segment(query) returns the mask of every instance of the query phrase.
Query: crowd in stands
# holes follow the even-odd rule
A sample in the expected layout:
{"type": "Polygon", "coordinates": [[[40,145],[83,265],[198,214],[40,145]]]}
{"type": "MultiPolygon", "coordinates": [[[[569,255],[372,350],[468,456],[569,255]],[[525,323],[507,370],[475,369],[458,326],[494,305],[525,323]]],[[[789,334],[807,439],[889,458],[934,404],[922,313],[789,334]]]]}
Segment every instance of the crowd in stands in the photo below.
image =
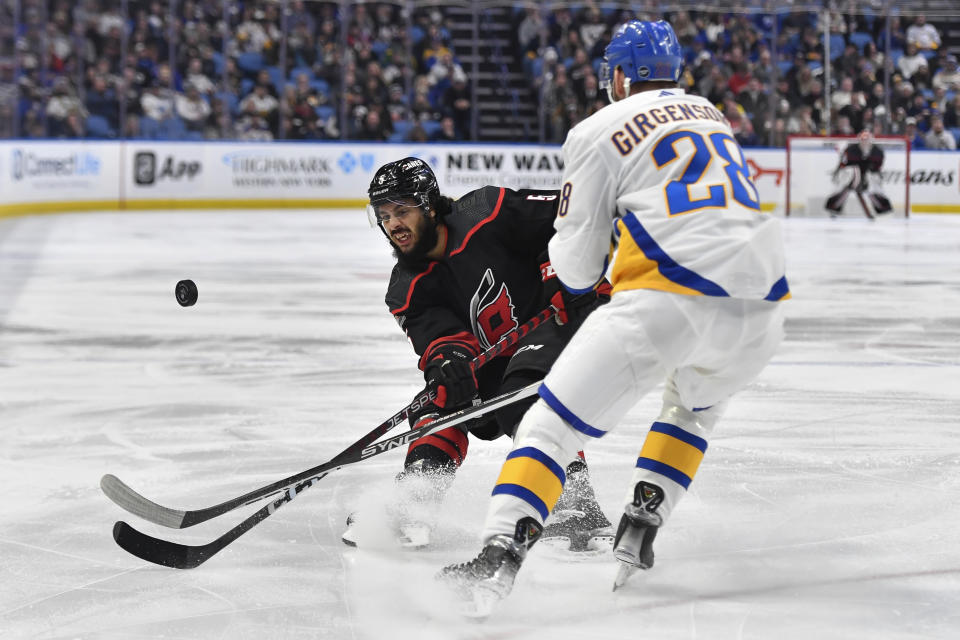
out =
{"type": "MultiPolygon", "coordinates": [[[[763,14],[678,11],[668,15],[683,48],[686,63],[680,84],[688,91],[707,97],[725,114],[742,146],[784,146],[788,135],[853,135],[867,128],[876,134],[909,135],[915,148],[955,148],[960,137],[960,74],[956,57],[944,51],[940,31],[922,15],[912,19],[891,18],[889,55],[886,51],[885,20],[866,14],[833,12],[830,16],[829,39],[823,36],[822,14],[807,12],[763,14]],[[830,113],[827,106],[825,65],[830,65],[830,113]],[[890,101],[886,99],[887,82],[891,91],[890,101]]],[[[547,140],[562,143],[568,129],[603,106],[607,99],[597,91],[603,47],[618,24],[636,16],[624,11],[587,6],[578,12],[563,7],[546,15],[532,4],[516,20],[517,45],[548,114],[547,140]]]]}
{"type": "MultiPolygon", "coordinates": [[[[352,4],[345,19],[340,3],[290,0],[286,16],[273,0],[250,0],[226,5],[220,0],[185,0],[172,3],[128,1],[129,16],[120,15],[120,0],[22,0],[21,24],[0,34],[16,42],[16,59],[0,50],[0,137],[11,137],[15,120],[20,138],[120,137],[194,139],[347,139],[377,141],[470,140],[475,106],[469,76],[458,59],[442,6],[417,7],[409,17],[399,3],[352,4]]],[[[955,148],[960,134],[960,68],[955,57],[947,53],[938,27],[924,18],[892,18],[887,50],[886,20],[859,12],[831,14],[828,39],[823,36],[822,13],[800,11],[774,14],[678,11],[667,14],[682,44],[686,63],[680,84],[719,106],[743,146],[783,146],[789,134],[854,134],[862,130],[909,136],[917,148],[955,148]],[[825,65],[829,65],[831,86],[828,115],[825,65]]],[[[607,103],[598,79],[603,49],[613,30],[627,19],[659,17],[625,10],[600,8],[589,2],[570,8],[547,9],[537,3],[514,9],[514,59],[521,61],[544,116],[546,142],[562,142],[569,128],[607,103]]],[[[0,21],[12,25],[8,3],[0,21]]]]}
{"type": "Polygon", "coordinates": [[[253,0],[231,4],[226,14],[222,0],[188,0],[172,3],[128,1],[129,18],[120,15],[120,0],[22,0],[21,26],[16,30],[17,78],[12,56],[0,56],[0,122],[0,136],[10,137],[14,112],[21,138],[137,137],[144,138],[269,140],[276,139],[325,139],[394,140],[465,139],[469,134],[471,99],[467,76],[451,51],[442,13],[437,10],[415,10],[413,16],[403,16],[399,4],[351,5],[348,20],[342,20],[340,3],[291,0],[287,15],[281,15],[280,3],[270,0],[253,0]]]}

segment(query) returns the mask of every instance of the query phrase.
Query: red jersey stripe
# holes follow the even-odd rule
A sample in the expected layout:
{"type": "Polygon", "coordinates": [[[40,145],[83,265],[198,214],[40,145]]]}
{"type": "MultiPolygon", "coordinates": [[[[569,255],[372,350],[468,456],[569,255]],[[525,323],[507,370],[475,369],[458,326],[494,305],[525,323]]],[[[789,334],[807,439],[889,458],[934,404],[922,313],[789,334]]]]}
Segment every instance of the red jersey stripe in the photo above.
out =
{"type": "Polygon", "coordinates": [[[493,212],[486,218],[474,226],[466,235],[461,245],[450,253],[451,257],[464,250],[474,233],[479,230],[479,228],[495,219],[499,213],[505,194],[505,188],[501,187],[498,199],[493,212]]]}
{"type": "Polygon", "coordinates": [[[429,274],[437,264],[436,262],[431,262],[428,268],[423,272],[419,274],[412,280],[408,290],[405,302],[403,306],[395,310],[390,312],[395,315],[402,313],[408,308],[417,282],[421,278],[429,274]]]}

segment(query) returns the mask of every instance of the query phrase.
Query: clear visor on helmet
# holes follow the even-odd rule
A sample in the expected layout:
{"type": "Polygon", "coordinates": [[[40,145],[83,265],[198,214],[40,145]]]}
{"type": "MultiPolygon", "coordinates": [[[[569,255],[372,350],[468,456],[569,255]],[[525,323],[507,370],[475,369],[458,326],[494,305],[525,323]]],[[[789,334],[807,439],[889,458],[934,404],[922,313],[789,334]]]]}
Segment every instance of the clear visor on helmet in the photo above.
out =
{"type": "MultiPolygon", "coordinates": [[[[613,75],[608,62],[604,60],[601,65],[599,72],[599,76],[598,83],[599,89],[606,92],[609,102],[612,103],[616,102],[616,98],[613,91],[613,75]]],[[[628,82],[624,84],[628,87],[628,82]]]]}
{"type": "Polygon", "coordinates": [[[611,74],[608,62],[604,60],[601,65],[599,72],[598,82],[600,90],[606,90],[611,86],[612,80],[611,74]]]}
{"type": "Polygon", "coordinates": [[[404,220],[411,212],[422,209],[412,196],[407,198],[378,200],[376,204],[370,203],[366,206],[367,217],[371,227],[381,226],[386,222],[392,219],[404,220]]]}

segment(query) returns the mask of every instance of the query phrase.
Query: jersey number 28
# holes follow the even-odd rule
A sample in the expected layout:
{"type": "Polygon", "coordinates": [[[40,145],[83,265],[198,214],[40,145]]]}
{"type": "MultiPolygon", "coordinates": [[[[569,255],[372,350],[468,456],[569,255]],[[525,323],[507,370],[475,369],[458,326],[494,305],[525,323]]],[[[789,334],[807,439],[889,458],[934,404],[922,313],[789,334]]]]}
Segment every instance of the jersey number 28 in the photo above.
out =
{"type": "Polygon", "coordinates": [[[668,183],[665,189],[666,204],[670,215],[678,215],[706,208],[722,208],[727,206],[727,187],[729,186],[733,199],[746,208],[760,210],[758,190],[751,180],[743,152],[736,140],[727,133],[719,132],[706,135],[684,129],[665,136],[653,148],[652,155],[658,169],[662,169],[682,156],[688,159],[686,167],[679,178],[668,183]],[[715,171],[707,171],[714,160],[722,161],[727,180],[718,183],[698,185],[701,180],[711,176],[718,177],[715,171]],[[702,193],[705,188],[707,196],[695,198],[691,195],[691,189],[696,184],[697,192],[702,193]],[[689,141],[689,145],[683,144],[679,153],[676,144],[681,141],[689,141]]]}

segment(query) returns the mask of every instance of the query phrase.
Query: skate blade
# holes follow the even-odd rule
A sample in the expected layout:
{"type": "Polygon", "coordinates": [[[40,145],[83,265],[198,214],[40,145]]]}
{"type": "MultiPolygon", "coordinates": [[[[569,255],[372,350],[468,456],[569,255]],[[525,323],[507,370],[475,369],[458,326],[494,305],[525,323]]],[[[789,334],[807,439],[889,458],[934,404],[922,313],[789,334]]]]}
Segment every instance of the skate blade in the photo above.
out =
{"type": "MultiPolygon", "coordinates": [[[[403,549],[419,550],[430,545],[430,528],[425,526],[408,526],[406,527],[401,527],[396,539],[397,544],[403,549]]],[[[358,544],[359,538],[356,531],[349,529],[341,536],[342,543],[347,546],[353,548],[358,548],[358,544]]],[[[368,539],[363,545],[378,548],[378,544],[371,544],[368,539]]]]}
{"type": "Polygon", "coordinates": [[[552,556],[565,557],[570,560],[576,560],[605,555],[611,552],[615,537],[611,534],[598,533],[587,537],[573,537],[566,535],[559,535],[543,538],[537,543],[542,547],[550,550],[552,556]]]}
{"type": "Polygon", "coordinates": [[[604,551],[602,552],[612,551],[615,540],[615,536],[611,534],[598,534],[591,537],[588,544],[591,550],[604,551]]]}
{"type": "Polygon", "coordinates": [[[614,581],[612,591],[616,591],[624,585],[632,575],[638,571],[639,567],[621,562],[620,563],[617,574],[614,581]]]}
{"type": "Polygon", "coordinates": [[[429,545],[431,530],[429,526],[421,524],[408,524],[399,526],[400,531],[399,540],[400,546],[406,549],[420,549],[429,545]]]}
{"type": "Polygon", "coordinates": [[[490,615],[496,604],[504,597],[499,591],[481,583],[459,576],[441,571],[435,578],[442,586],[448,599],[447,605],[450,609],[461,617],[481,621],[490,615]]]}
{"type": "Polygon", "coordinates": [[[490,616],[498,602],[502,599],[500,595],[493,590],[482,587],[478,587],[472,590],[469,599],[465,599],[460,602],[459,613],[463,616],[471,619],[482,620],[490,616]]]}

